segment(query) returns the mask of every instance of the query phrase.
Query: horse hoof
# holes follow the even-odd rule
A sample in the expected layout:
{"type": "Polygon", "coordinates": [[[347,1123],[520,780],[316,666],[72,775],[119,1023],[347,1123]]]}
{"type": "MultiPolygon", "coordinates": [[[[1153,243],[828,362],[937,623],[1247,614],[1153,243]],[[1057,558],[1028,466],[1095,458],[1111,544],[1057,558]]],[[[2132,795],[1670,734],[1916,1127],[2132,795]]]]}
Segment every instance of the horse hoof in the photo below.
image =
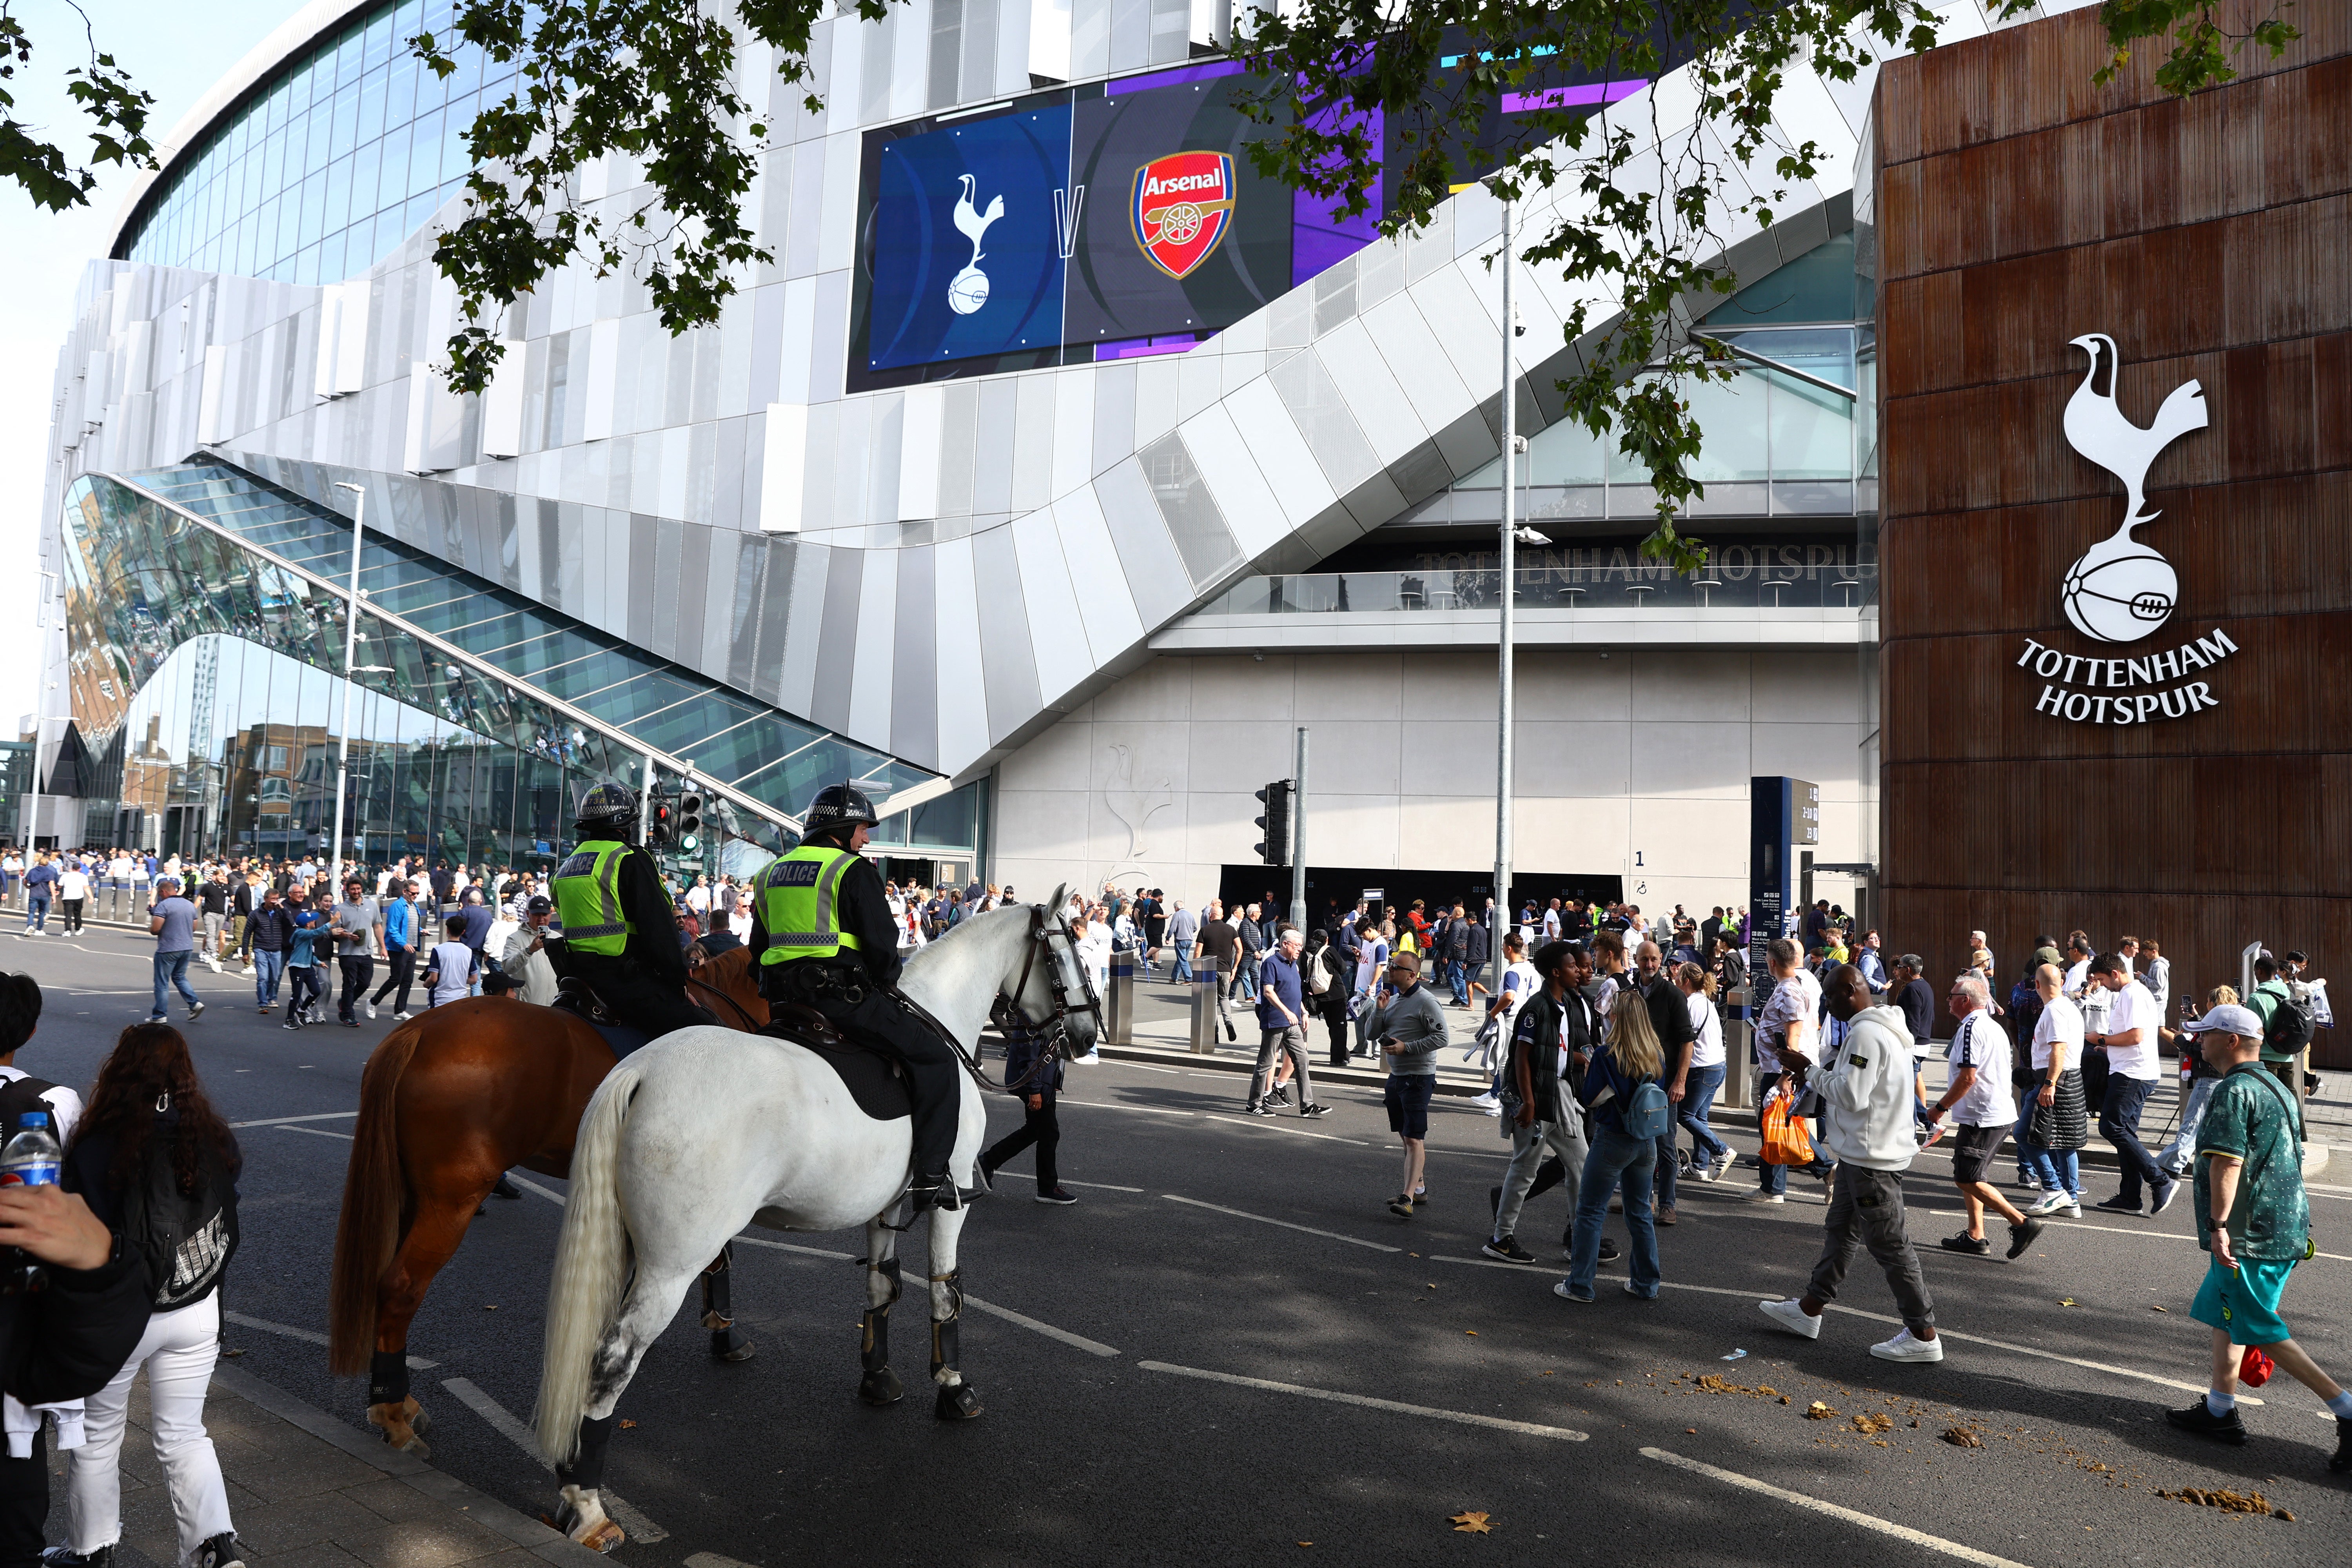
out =
{"type": "Polygon", "coordinates": [[[894,1371],[887,1366],[866,1373],[862,1379],[858,1393],[861,1400],[871,1406],[887,1407],[898,1403],[904,1396],[904,1386],[894,1371]]]}
{"type": "Polygon", "coordinates": [[[713,1359],[721,1363],[735,1363],[750,1361],[756,1353],[754,1345],[738,1331],[731,1328],[711,1333],[710,1352],[713,1359]]]}
{"type": "Polygon", "coordinates": [[[961,1383],[952,1386],[944,1386],[940,1389],[935,1403],[935,1417],[943,1421],[966,1421],[977,1418],[983,1413],[983,1408],[970,1383],[961,1383]]]}
{"type": "Polygon", "coordinates": [[[430,1449],[418,1435],[430,1425],[429,1419],[411,1397],[400,1405],[384,1405],[370,1406],[367,1415],[368,1423],[381,1430],[385,1443],[398,1450],[412,1454],[421,1459],[429,1458],[430,1449]]]}

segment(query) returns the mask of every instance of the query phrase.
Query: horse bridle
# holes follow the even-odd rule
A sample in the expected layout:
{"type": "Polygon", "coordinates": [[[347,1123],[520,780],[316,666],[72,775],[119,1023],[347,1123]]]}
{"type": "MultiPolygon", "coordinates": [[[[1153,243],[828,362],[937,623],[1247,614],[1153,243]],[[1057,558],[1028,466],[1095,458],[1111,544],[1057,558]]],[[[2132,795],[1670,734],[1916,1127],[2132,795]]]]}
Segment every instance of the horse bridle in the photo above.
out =
{"type": "Polygon", "coordinates": [[[1001,990],[991,1007],[992,1021],[1008,1036],[1014,1029],[1043,1032],[1046,1039],[1034,1065],[1018,1079],[1005,1084],[990,1079],[973,1054],[967,1053],[956,1037],[922,1005],[894,988],[891,993],[901,1005],[947,1042],[964,1068],[982,1089],[1016,1095],[1067,1049],[1068,1019],[1080,1014],[1093,1015],[1098,1036],[1103,1027],[1102,1005],[1093,987],[1090,969],[1076,959],[1076,939],[1065,916],[1055,915],[1050,923],[1042,905],[1031,905],[1031,942],[1010,998],[1001,990]],[[1042,1023],[1033,1023],[1019,1014],[1019,1005],[1041,952],[1046,955],[1046,978],[1053,995],[1053,1010],[1042,1023]],[[1059,964],[1053,960],[1052,942],[1057,932],[1069,948],[1083,999],[1074,1002],[1059,964]]]}

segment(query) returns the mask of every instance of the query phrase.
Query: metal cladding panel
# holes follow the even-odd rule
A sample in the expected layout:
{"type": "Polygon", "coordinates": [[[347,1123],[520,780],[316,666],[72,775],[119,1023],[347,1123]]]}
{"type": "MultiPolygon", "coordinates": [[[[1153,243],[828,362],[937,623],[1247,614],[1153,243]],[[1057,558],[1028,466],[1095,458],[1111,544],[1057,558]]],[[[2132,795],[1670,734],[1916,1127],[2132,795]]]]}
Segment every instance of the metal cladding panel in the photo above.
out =
{"type": "Polygon", "coordinates": [[[816,654],[814,684],[808,710],[813,720],[829,729],[845,731],[850,725],[852,680],[858,650],[858,623],[861,601],[861,580],[868,552],[852,550],[833,550],[824,584],[820,624],[813,628],[816,654]]]}
{"type": "Polygon", "coordinates": [[[989,737],[992,744],[1010,735],[1041,709],[1036,656],[1033,643],[1033,626],[1024,597],[1013,530],[1002,526],[971,537],[972,557],[980,620],[980,646],[989,711],[989,737]]]}
{"type": "Polygon", "coordinates": [[[893,653],[889,716],[889,748],[894,753],[926,767],[935,767],[940,750],[938,731],[940,664],[937,656],[936,549],[919,546],[898,552],[896,616],[897,635],[893,653]]]}

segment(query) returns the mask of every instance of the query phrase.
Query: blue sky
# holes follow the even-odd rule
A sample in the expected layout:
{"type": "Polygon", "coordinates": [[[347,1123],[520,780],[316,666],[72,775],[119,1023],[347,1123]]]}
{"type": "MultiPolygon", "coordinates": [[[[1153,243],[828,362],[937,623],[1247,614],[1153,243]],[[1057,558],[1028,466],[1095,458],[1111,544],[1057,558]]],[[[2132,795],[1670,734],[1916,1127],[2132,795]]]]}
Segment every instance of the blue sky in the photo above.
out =
{"type": "MultiPolygon", "coordinates": [[[[86,261],[103,253],[131,178],[110,170],[83,207],[58,216],[37,208],[10,185],[0,195],[0,362],[8,373],[0,376],[0,735],[16,736],[17,717],[34,710],[37,672],[31,612],[37,590],[38,541],[54,366],[71,321],[74,296],[86,261]]],[[[151,134],[160,144],[206,89],[298,8],[298,0],[215,0],[195,6],[180,0],[108,0],[89,5],[100,49],[110,52],[157,101],[151,134]]],[[[77,134],[82,122],[65,95],[65,71],[88,57],[80,17],[61,0],[33,0],[14,7],[34,36],[35,58],[8,85],[17,100],[10,117],[55,136],[73,132],[68,153],[88,147],[77,134]]]]}

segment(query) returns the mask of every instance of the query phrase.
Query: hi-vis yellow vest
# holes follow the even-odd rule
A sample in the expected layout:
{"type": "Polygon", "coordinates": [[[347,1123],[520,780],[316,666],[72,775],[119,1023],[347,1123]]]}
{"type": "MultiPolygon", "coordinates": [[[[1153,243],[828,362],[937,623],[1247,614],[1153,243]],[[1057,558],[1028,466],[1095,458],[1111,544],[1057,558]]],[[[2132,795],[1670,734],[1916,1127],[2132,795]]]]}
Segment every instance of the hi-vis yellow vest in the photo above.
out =
{"type": "Polygon", "coordinates": [[[759,908],[768,943],[761,955],[762,965],[834,957],[845,949],[855,951],[862,948],[857,937],[840,929],[836,897],[841,878],[861,857],[827,845],[804,844],[769,863],[758,879],[759,908]]]}

